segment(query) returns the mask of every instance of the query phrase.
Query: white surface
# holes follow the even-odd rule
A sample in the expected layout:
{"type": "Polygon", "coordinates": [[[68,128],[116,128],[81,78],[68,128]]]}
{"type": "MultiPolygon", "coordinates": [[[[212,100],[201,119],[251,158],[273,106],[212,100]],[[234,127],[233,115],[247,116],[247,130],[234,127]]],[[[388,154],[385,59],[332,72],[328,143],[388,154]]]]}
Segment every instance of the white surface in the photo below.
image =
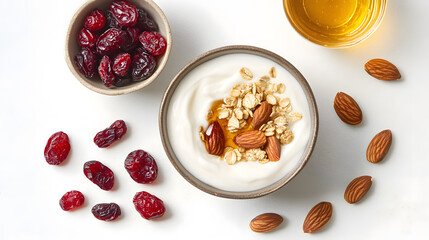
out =
{"type": "Polygon", "coordinates": [[[64,38],[69,19],[83,1],[26,0],[16,1],[1,0],[2,12],[0,19],[0,76],[3,91],[0,97],[0,164],[0,239],[188,239],[427,239],[429,182],[427,151],[429,86],[427,77],[429,45],[428,15],[429,2],[423,0],[389,1],[385,19],[374,35],[362,44],[349,49],[337,50],[317,46],[303,39],[291,27],[284,14],[281,1],[239,0],[200,1],[188,0],[157,0],[170,22],[173,35],[173,47],[169,62],[157,81],[144,90],[124,96],[108,97],[91,92],[74,79],[63,60],[64,38]],[[230,44],[248,44],[274,51],[287,59],[301,71],[312,87],[318,102],[320,117],[320,131],[316,148],[308,164],[298,176],[277,192],[262,198],[250,200],[234,200],[217,198],[198,190],[183,179],[170,164],[163,150],[158,131],[158,108],[163,93],[170,80],[189,61],[206,50],[230,44]],[[155,184],[141,185],[132,181],[122,166],[128,152],[141,148],[147,150],[157,159],[160,170],[159,178],[155,184]],[[49,166],[43,158],[43,148],[49,136],[58,129],[67,132],[71,138],[72,150],[68,160],[63,166],[49,166]],[[134,192],[147,190],[165,201],[167,212],[163,219],[152,221],[143,220],[133,208],[132,199],[134,192]],[[363,109],[364,121],[360,126],[352,127],[341,122],[331,106],[337,91],[343,91],[353,96],[363,109]],[[109,192],[103,191],[86,179],[82,172],[83,162],[94,159],[100,160],[115,172],[117,189],[109,192]],[[334,211],[332,219],[322,231],[311,235],[302,233],[302,223],[309,209],[319,201],[332,201],[334,211]],[[110,149],[98,149],[92,142],[93,135],[117,119],[123,119],[128,123],[130,131],[122,141],[110,149]],[[384,162],[375,165],[365,161],[365,151],[368,143],[376,133],[390,127],[394,137],[391,149],[384,162]],[[402,73],[402,80],[395,82],[384,82],[373,79],[363,71],[365,61],[375,57],[385,58],[396,64],[402,73]],[[375,181],[372,188],[360,204],[350,205],[343,200],[344,189],[352,178],[366,174],[372,175],[375,181]],[[264,212],[277,212],[286,219],[280,228],[269,234],[258,234],[251,232],[247,225],[253,217],[264,212]],[[123,217],[116,222],[106,223],[95,219],[90,212],[92,205],[102,202],[116,202],[122,207],[123,217]],[[71,189],[81,190],[87,198],[85,207],[74,212],[63,212],[57,204],[62,194],[71,189]]]}
{"type": "Polygon", "coordinates": [[[250,54],[229,54],[215,58],[200,65],[186,75],[175,90],[170,102],[167,118],[167,129],[173,151],[184,167],[194,176],[200,180],[216,188],[229,191],[250,191],[260,189],[277,181],[296,168],[308,143],[311,123],[309,106],[306,99],[306,95],[296,79],[285,69],[273,61],[262,57],[250,54]],[[243,162],[228,166],[225,161],[221,161],[218,156],[209,155],[198,133],[201,125],[206,128],[208,124],[206,118],[207,112],[212,106],[213,102],[230,96],[231,89],[238,84],[248,84],[258,81],[262,76],[267,75],[271,66],[276,68],[277,77],[270,80],[271,83],[277,84],[282,83],[287,87],[282,95],[275,94],[282,98],[289,97],[293,111],[303,114],[302,120],[289,124],[289,129],[293,131],[295,137],[291,143],[282,147],[280,161],[267,164],[261,164],[256,161],[243,162]],[[241,77],[239,71],[244,66],[248,68],[254,73],[251,81],[245,80],[241,77]]]}

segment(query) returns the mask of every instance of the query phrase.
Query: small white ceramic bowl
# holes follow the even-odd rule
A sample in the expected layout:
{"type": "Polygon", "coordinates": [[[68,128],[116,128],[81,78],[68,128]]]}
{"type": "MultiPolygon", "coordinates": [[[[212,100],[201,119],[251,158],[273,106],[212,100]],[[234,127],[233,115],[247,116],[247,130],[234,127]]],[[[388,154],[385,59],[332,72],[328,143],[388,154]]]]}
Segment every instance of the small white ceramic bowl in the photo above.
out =
{"type": "Polygon", "coordinates": [[[159,33],[167,40],[167,47],[165,52],[161,57],[157,58],[157,66],[155,71],[152,76],[145,80],[140,82],[133,82],[124,87],[110,88],[105,87],[98,75],[91,79],[86,78],[78,69],[75,65],[73,59],[76,54],[81,50],[77,40],[78,33],[83,26],[84,19],[94,9],[98,8],[104,11],[108,9],[111,1],[101,0],[89,0],[79,8],[72,18],[66,35],[65,52],[65,59],[70,70],[80,83],[81,83],[86,87],[98,93],[108,95],[120,95],[130,93],[143,88],[147,86],[155,80],[164,68],[167,62],[171,50],[172,40],[170,27],[166,17],[158,5],[151,0],[130,0],[128,1],[138,8],[142,8],[149,13],[149,14],[157,24],[159,28],[159,33]]]}

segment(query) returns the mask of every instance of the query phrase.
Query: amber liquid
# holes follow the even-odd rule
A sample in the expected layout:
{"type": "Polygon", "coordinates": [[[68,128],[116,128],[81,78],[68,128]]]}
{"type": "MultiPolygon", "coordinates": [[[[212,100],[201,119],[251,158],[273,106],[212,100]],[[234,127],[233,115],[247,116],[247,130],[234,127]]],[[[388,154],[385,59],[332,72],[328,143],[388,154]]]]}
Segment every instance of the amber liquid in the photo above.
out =
{"type": "Polygon", "coordinates": [[[284,0],[285,9],[294,27],[305,37],[319,44],[329,46],[330,43],[337,43],[349,41],[362,35],[369,30],[376,20],[380,10],[382,2],[385,4],[384,0],[284,0]]]}
{"type": "Polygon", "coordinates": [[[234,137],[243,132],[250,130],[252,130],[251,124],[252,120],[251,116],[246,120],[247,124],[246,125],[243,129],[238,130],[237,132],[231,133],[228,129],[228,120],[226,119],[218,119],[219,115],[218,107],[219,109],[224,103],[224,101],[222,100],[216,100],[212,105],[210,109],[210,110],[213,114],[207,119],[209,123],[217,120],[221,127],[222,128],[225,139],[225,147],[239,148],[238,147],[233,141],[234,137]]]}

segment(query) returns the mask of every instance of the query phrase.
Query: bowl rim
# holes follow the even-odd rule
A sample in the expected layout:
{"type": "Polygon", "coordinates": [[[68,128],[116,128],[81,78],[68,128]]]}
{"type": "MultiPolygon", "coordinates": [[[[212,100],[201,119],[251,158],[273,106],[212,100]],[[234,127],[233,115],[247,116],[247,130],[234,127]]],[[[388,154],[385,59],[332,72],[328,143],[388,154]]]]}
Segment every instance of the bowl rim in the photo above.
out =
{"type": "Polygon", "coordinates": [[[308,83],[301,73],[290,63],[279,55],[265,49],[253,46],[245,45],[231,45],[214,49],[206,52],[194,59],[182,68],[177,74],[166,89],[161,102],[159,113],[159,127],[162,143],[165,151],[170,161],[177,171],[191,184],[201,190],[212,195],[225,198],[238,199],[247,199],[261,197],[273,192],[281,188],[298,174],[307,163],[313,151],[317,139],[319,122],[318,111],[315,98],[311,89],[308,83]],[[303,90],[309,105],[311,121],[310,130],[310,135],[305,149],[298,164],[288,174],[272,184],[256,190],[246,191],[228,191],[214,187],[200,180],[194,176],[183,166],[178,158],[175,154],[168,137],[167,122],[167,115],[169,104],[175,90],[183,78],[196,67],[203,63],[220,56],[235,53],[244,53],[251,54],[267,58],[277,63],[287,70],[298,82],[303,90]]]}
{"type": "MultiPolygon", "coordinates": [[[[130,93],[141,89],[151,84],[160,74],[164,68],[168,61],[171,50],[172,44],[172,35],[170,26],[168,21],[165,15],[161,9],[154,1],[150,0],[142,0],[152,7],[162,20],[162,21],[165,26],[166,34],[168,36],[164,36],[167,42],[167,46],[162,61],[157,62],[157,68],[151,76],[145,80],[138,82],[129,86],[117,88],[101,88],[88,83],[92,79],[88,79],[79,72],[75,67],[73,61],[73,56],[70,55],[70,49],[69,45],[72,40],[70,35],[71,35],[74,24],[82,11],[88,7],[91,3],[96,2],[101,0],[88,0],[83,4],[76,10],[69,23],[65,39],[65,53],[64,57],[66,62],[69,69],[77,80],[83,85],[87,88],[95,92],[102,94],[111,96],[122,95],[130,93]]],[[[141,1],[139,0],[133,0],[136,1],[141,1]]]]}

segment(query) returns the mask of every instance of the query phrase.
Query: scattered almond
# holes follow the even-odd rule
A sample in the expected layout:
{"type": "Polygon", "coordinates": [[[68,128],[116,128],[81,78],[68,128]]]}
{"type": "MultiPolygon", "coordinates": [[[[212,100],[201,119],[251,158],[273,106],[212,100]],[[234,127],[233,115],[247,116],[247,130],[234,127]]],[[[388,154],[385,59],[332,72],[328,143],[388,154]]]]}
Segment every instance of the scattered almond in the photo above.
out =
{"type": "Polygon", "coordinates": [[[389,150],[391,145],[392,139],[392,135],[390,130],[384,130],[376,135],[371,141],[368,146],[366,154],[367,159],[369,162],[376,163],[380,162],[385,156],[389,150]]]}
{"type": "Polygon", "coordinates": [[[366,63],[364,67],[366,72],[375,78],[382,80],[388,81],[397,80],[401,78],[401,75],[397,67],[390,62],[386,60],[382,59],[372,59],[366,63]]]}
{"type": "Polygon", "coordinates": [[[267,145],[265,150],[268,156],[268,159],[271,161],[275,162],[280,160],[281,150],[281,145],[279,139],[278,139],[274,136],[271,136],[267,137],[267,145]]]}
{"type": "Polygon", "coordinates": [[[370,176],[362,176],[356,178],[350,182],[346,189],[344,194],[344,198],[347,202],[351,204],[357,202],[367,193],[370,188],[372,184],[372,177],[370,176]]]}
{"type": "Polygon", "coordinates": [[[252,231],[260,233],[268,232],[273,230],[279,226],[283,221],[283,218],[279,215],[275,213],[265,213],[260,215],[259,215],[252,219],[249,225],[252,231]]]}
{"type": "Polygon", "coordinates": [[[259,107],[255,110],[254,115],[252,121],[252,125],[254,129],[259,129],[259,127],[263,124],[264,124],[269,120],[271,112],[272,112],[272,107],[267,101],[263,101],[259,107]]]}
{"type": "Polygon", "coordinates": [[[362,112],[359,106],[354,99],[350,96],[342,92],[338,92],[334,100],[334,108],[337,114],[343,122],[348,123],[346,124],[356,125],[362,122],[362,112]]]}
{"type": "Polygon", "coordinates": [[[257,130],[252,130],[250,131],[244,132],[238,135],[234,138],[234,142],[240,147],[247,149],[252,149],[261,147],[265,145],[266,141],[266,137],[264,133],[264,132],[257,130]]]}
{"type": "Polygon", "coordinates": [[[303,225],[303,229],[304,233],[312,233],[317,231],[324,227],[329,221],[331,217],[332,213],[332,204],[329,202],[320,202],[311,209],[306,218],[303,225]]]}
{"type": "Polygon", "coordinates": [[[220,125],[217,121],[213,121],[208,127],[205,133],[205,146],[208,153],[213,155],[217,155],[219,156],[223,154],[225,144],[225,140],[224,135],[222,129],[220,125]]]}

